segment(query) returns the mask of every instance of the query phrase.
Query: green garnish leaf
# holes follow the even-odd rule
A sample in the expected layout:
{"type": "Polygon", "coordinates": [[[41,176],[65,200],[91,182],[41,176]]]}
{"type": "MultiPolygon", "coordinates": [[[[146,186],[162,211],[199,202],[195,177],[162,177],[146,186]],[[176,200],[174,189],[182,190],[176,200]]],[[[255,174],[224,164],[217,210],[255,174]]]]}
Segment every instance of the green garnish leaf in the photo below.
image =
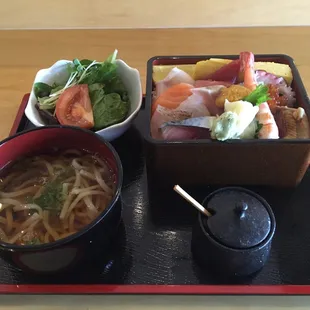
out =
{"type": "Polygon", "coordinates": [[[36,98],[40,98],[47,97],[50,95],[52,88],[51,86],[45,83],[41,82],[38,82],[34,84],[34,93],[36,97],[36,98]]]}
{"type": "Polygon", "coordinates": [[[51,95],[55,93],[64,88],[64,85],[55,85],[52,89],[50,95],[51,95]]]}
{"type": "Polygon", "coordinates": [[[76,69],[74,65],[75,64],[69,63],[67,65],[67,70],[69,74],[71,74],[77,71],[76,70],[76,69]]]}
{"type": "Polygon", "coordinates": [[[81,77],[78,83],[81,84],[86,84],[90,85],[96,83],[103,83],[105,84],[109,82],[117,76],[116,69],[116,65],[111,63],[105,63],[105,62],[101,64],[96,64],[90,67],[87,72],[83,77],[81,77]]]}
{"type": "Polygon", "coordinates": [[[255,133],[255,138],[258,138],[259,131],[262,129],[263,125],[264,124],[262,124],[257,121],[257,125],[255,133]]]}
{"type": "Polygon", "coordinates": [[[43,98],[38,98],[39,108],[42,110],[52,110],[56,107],[55,106],[57,99],[56,97],[41,97],[43,98]]]}
{"type": "Polygon", "coordinates": [[[91,94],[92,102],[96,102],[93,106],[93,110],[95,126],[93,127],[96,129],[101,129],[112,125],[120,122],[124,120],[128,114],[129,110],[129,101],[123,101],[120,95],[116,93],[112,93],[105,95],[96,91],[96,94],[92,95],[91,94]]]}
{"type": "Polygon", "coordinates": [[[93,60],[85,59],[84,59],[80,61],[81,65],[83,65],[85,67],[89,66],[92,62],[93,64],[93,60]]]}
{"type": "Polygon", "coordinates": [[[112,54],[103,62],[91,62],[91,64],[89,60],[82,60],[84,61],[82,62],[87,64],[87,72],[84,72],[81,76],[78,82],[79,84],[83,84],[85,83],[89,85],[96,83],[101,83],[106,84],[118,77],[117,72],[116,73],[117,66],[115,63],[116,58],[117,54],[117,50],[115,50],[113,54],[112,54]]]}
{"type": "Polygon", "coordinates": [[[44,210],[60,210],[61,206],[62,203],[64,199],[63,195],[62,184],[58,182],[54,181],[50,182],[45,185],[44,189],[39,197],[34,199],[34,203],[38,205],[44,210]]]}
{"type": "Polygon", "coordinates": [[[25,242],[26,245],[37,245],[41,244],[41,242],[39,238],[34,238],[30,240],[25,242]]]}
{"type": "Polygon", "coordinates": [[[118,51],[116,50],[114,50],[113,54],[110,55],[106,60],[106,62],[113,63],[115,62],[117,55],[118,51]]]}
{"type": "Polygon", "coordinates": [[[84,67],[78,59],[73,59],[73,63],[75,67],[76,71],[80,72],[84,71],[84,67]]]}
{"type": "Polygon", "coordinates": [[[33,198],[33,203],[37,204],[38,205],[44,210],[56,211],[60,211],[61,208],[64,200],[65,200],[66,196],[64,193],[63,188],[63,181],[71,175],[73,175],[73,168],[69,167],[58,175],[56,178],[51,181],[46,183],[42,192],[40,196],[34,199],[33,198]]]}
{"type": "Polygon", "coordinates": [[[261,84],[259,85],[258,85],[256,89],[243,99],[245,101],[251,102],[252,104],[257,106],[258,105],[271,99],[269,96],[269,91],[268,86],[261,84]]]}

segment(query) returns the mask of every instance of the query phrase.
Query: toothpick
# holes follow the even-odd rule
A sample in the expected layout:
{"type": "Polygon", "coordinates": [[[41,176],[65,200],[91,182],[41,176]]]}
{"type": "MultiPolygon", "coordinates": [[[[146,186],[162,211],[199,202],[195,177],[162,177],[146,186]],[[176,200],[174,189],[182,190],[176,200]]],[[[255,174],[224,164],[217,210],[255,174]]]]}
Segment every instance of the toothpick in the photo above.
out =
{"type": "Polygon", "coordinates": [[[175,185],[174,188],[174,190],[191,204],[198,210],[205,215],[209,217],[213,215],[198,202],[191,196],[178,185],[175,185]]]}

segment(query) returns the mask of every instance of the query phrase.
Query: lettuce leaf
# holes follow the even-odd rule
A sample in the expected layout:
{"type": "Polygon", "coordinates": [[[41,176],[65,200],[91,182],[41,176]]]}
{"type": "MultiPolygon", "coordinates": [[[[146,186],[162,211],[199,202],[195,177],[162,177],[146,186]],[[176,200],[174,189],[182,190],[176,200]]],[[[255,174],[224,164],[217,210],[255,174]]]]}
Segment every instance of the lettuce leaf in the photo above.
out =
{"type": "Polygon", "coordinates": [[[94,90],[90,95],[93,106],[93,111],[95,126],[93,127],[97,130],[99,130],[120,122],[126,118],[128,114],[130,105],[128,101],[123,101],[120,95],[117,93],[104,94],[101,90],[94,90]]]}
{"type": "Polygon", "coordinates": [[[37,99],[40,98],[48,97],[50,94],[52,90],[52,87],[49,85],[45,83],[41,82],[36,82],[34,85],[34,93],[37,99]]]}

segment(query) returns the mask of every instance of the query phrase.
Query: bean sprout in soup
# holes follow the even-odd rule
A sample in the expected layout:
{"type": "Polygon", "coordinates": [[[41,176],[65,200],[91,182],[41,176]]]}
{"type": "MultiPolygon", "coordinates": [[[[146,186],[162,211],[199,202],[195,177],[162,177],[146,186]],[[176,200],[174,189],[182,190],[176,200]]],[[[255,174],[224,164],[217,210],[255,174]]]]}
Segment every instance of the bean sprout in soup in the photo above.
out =
{"type": "Polygon", "coordinates": [[[116,191],[115,176],[112,171],[104,160],[88,153],[83,153],[76,150],[68,150],[61,153],[30,157],[26,157],[14,163],[2,171],[2,177],[0,181],[0,241],[18,245],[34,245],[52,242],[76,233],[93,220],[108,207],[116,191]]]}

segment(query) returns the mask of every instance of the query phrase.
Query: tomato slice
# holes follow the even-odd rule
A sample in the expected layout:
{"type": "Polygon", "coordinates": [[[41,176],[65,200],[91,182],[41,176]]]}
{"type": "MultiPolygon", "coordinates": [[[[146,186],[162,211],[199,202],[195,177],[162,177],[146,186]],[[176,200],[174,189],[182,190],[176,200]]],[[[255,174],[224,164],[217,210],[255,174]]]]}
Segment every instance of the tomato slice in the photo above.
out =
{"type": "Polygon", "coordinates": [[[56,116],[58,120],[61,125],[68,125],[75,126],[88,129],[94,127],[94,121],[93,112],[88,90],[88,84],[82,84],[80,85],[75,85],[65,90],[60,96],[56,103],[56,116]]]}

